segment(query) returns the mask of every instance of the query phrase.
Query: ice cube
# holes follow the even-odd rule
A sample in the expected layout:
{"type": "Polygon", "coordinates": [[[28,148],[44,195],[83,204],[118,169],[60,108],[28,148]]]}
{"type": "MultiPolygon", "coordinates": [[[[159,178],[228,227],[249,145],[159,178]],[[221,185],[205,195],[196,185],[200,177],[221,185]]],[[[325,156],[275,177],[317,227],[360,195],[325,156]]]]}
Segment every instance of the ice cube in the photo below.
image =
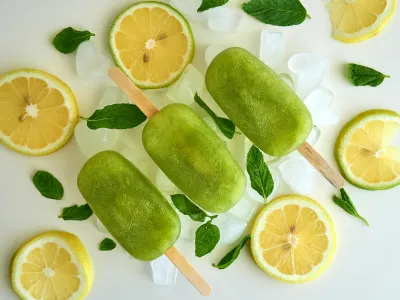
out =
{"type": "Polygon", "coordinates": [[[99,104],[99,108],[103,108],[106,106],[114,104],[127,103],[131,103],[131,102],[128,97],[120,88],[112,86],[107,86],[104,91],[101,99],[99,104]]]}
{"type": "Polygon", "coordinates": [[[242,134],[235,134],[233,138],[229,141],[228,142],[228,147],[231,152],[242,169],[246,169],[246,155],[247,155],[245,147],[245,141],[246,137],[242,134]]]}
{"type": "Polygon", "coordinates": [[[205,85],[205,78],[193,65],[189,64],[180,78],[169,90],[166,96],[168,100],[174,102],[179,103],[183,103],[187,105],[193,104],[195,94],[201,90],[205,85]]]}
{"type": "Polygon", "coordinates": [[[181,220],[181,230],[180,239],[190,242],[194,243],[195,239],[195,235],[197,230],[202,224],[201,222],[196,222],[191,219],[187,216],[183,215],[179,212],[177,212],[181,220]]]}
{"type": "Polygon", "coordinates": [[[296,90],[294,82],[292,78],[289,74],[285,73],[282,73],[278,75],[284,80],[286,84],[287,83],[294,91],[296,90]]]}
{"type": "Polygon", "coordinates": [[[138,147],[134,148],[130,148],[126,147],[127,148],[123,148],[119,151],[121,155],[122,155],[131,162],[140,170],[147,176],[149,176],[151,172],[152,162],[150,158],[146,154],[143,150],[138,147]]]}
{"type": "Polygon", "coordinates": [[[109,78],[108,74],[108,70],[114,65],[111,59],[107,56],[100,52],[96,45],[93,41],[86,41],[79,46],[77,50],[76,59],[76,68],[78,76],[82,79],[88,81],[100,84],[114,85],[113,81],[109,78]]]}
{"type": "Polygon", "coordinates": [[[95,221],[96,228],[101,232],[104,233],[108,233],[108,231],[98,218],[96,216],[95,221]]]}
{"type": "Polygon", "coordinates": [[[93,130],[88,128],[85,120],[78,123],[75,129],[75,137],[79,147],[85,156],[90,157],[99,152],[113,149],[117,143],[120,135],[120,133],[118,130],[102,129],[93,130]]]}
{"type": "Polygon", "coordinates": [[[285,45],[284,35],[280,32],[267,30],[263,30],[261,33],[260,52],[260,59],[267,65],[271,68],[276,69],[282,66],[284,61],[284,57],[285,45]]]}
{"type": "Polygon", "coordinates": [[[171,195],[175,194],[179,192],[179,190],[174,184],[165,174],[161,169],[159,169],[157,170],[156,179],[156,185],[160,191],[166,194],[171,195]]]}
{"type": "Polygon", "coordinates": [[[311,196],[311,192],[315,189],[317,179],[319,174],[316,170],[305,158],[301,157],[295,157],[297,158],[292,158],[286,161],[279,166],[280,171],[282,175],[282,178],[293,192],[308,196],[311,196]]]}
{"type": "Polygon", "coordinates": [[[158,285],[164,286],[168,287],[174,285],[176,282],[178,271],[177,269],[168,258],[167,256],[163,255],[157,259],[150,262],[151,267],[152,271],[153,282],[158,285]]]}
{"type": "Polygon", "coordinates": [[[166,98],[167,89],[158,89],[154,90],[150,89],[148,90],[143,91],[144,95],[149,99],[156,108],[160,110],[169,104],[173,103],[166,98]]]}
{"type": "Polygon", "coordinates": [[[225,214],[220,214],[217,218],[212,221],[214,225],[218,226],[220,233],[220,244],[229,244],[237,242],[240,239],[247,228],[247,222],[240,219],[234,215],[230,213],[223,213],[225,214]]]}
{"type": "Polygon", "coordinates": [[[220,53],[229,47],[230,46],[213,45],[209,45],[205,51],[205,61],[207,66],[209,66],[213,59],[220,53]]]}
{"type": "MultiPolygon", "coordinates": [[[[250,199],[261,203],[264,204],[266,203],[264,199],[257,191],[252,188],[250,178],[247,172],[245,172],[247,180],[247,183],[246,192],[250,199]]],[[[267,202],[273,198],[280,185],[281,175],[279,171],[275,168],[273,167],[269,167],[270,173],[271,171],[272,178],[274,182],[274,188],[272,192],[268,198],[267,197],[267,202]]]]}
{"type": "Polygon", "coordinates": [[[203,12],[199,13],[197,11],[200,6],[201,6],[202,2],[202,0],[170,0],[171,5],[178,9],[181,12],[191,21],[196,22],[201,22],[207,19],[208,15],[208,11],[203,12]]]}
{"type": "Polygon", "coordinates": [[[209,28],[213,30],[218,32],[229,33],[234,33],[238,31],[243,19],[243,15],[240,11],[236,10],[226,7],[218,7],[210,10],[209,13],[208,24],[209,28]]]}
{"type": "Polygon", "coordinates": [[[289,69],[298,76],[297,83],[297,90],[302,97],[307,95],[320,86],[327,72],[329,63],[328,59],[324,57],[319,56],[309,53],[299,53],[301,54],[296,54],[289,59],[288,65],[289,69]]]}
{"type": "Polygon", "coordinates": [[[249,197],[245,194],[241,200],[239,201],[237,205],[232,208],[232,209],[228,211],[233,215],[246,222],[250,222],[255,215],[259,211],[262,206],[259,202],[249,199],[249,197]]]}
{"type": "Polygon", "coordinates": [[[334,95],[330,90],[323,88],[319,88],[311,93],[304,101],[305,104],[308,108],[312,116],[313,121],[314,125],[319,126],[325,126],[335,124],[339,121],[338,115],[332,107],[333,99],[334,95]]]}
{"type": "Polygon", "coordinates": [[[318,141],[321,134],[321,133],[320,129],[316,126],[314,125],[309,135],[306,140],[311,146],[314,146],[317,142],[318,141]]]}
{"type": "Polygon", "coordinates": [[[207,124],[210,128],[211,127],[224,143],[225,143],[226,145],[229,140],[222,132],[217,125],[213,119],[209,116],[205,117],[203,117],[203,119],[207,124]]]}
{"type": "MultiPolygon", "coordinates": [[[[265,153],[263,153],[264,160],[266,164],[270,165],[275,163],[279,161],[282,158],[278,157],[271,156],[265,153]]],[[[250,149],[253,145],[253,144],[250,140],[246,138],[245,141],[245,150],[246,162],[247,160],[247,156],[250,149]]]]}

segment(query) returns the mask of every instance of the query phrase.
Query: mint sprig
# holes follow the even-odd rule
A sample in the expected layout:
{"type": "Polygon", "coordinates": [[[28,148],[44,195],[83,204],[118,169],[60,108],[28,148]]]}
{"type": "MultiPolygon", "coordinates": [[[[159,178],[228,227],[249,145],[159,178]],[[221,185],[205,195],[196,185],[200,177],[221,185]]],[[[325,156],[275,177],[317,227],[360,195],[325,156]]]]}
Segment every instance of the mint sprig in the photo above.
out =
{"type": "Polygon", "coordinates": [[[384,74],[378,71],[368,67],[352,63],[348,64],[348,79],[353,85],[358,86],[367,86],[376,87],[380,85],[386,78],[390,78],[390,76],[384,74]]]}
{"type": "Polygon", "coordinates": [[[55,36],[52,43],[57,50],[62,53],[67,54],[74,52],[82,42],[89,40],[92,36],[96,35],[87,30],[83,31],[79,31],[69,27],[64,29],[55,36]]]}
{"type": "Polygon", "coordinates": [[[207,112],[214,121],[220,130],[228,139],[232,139],[235,133],[237,133],[235,130],[236,128],[234,123],[230,120],[226,118],[218,117],[207,105],[201,98],[198,94],[199,93],[196,93],[194,99],[197,104],[207,112]]]}
{"type": "Polygon", "coordinates": [[[110,251],[116,248],[116,244],[112,239],[106,238],[103,240],[102,240],[99,246],[99,250],[102,251],[110,251]]]}
{"type": "Polygon", "coordinates": [[[126,129],[133,128],[139,125],[145,121],[147,117],[144,114],[136,105],[132,104],[122,103],[124,104],[116,104],[105,106],[104,108],[97,110],[88,118],[80,117],[87,122],[87,127],[93,130],[102,128],[115,129],[126,129]]]}
{"type": "Polygon", "coordinates": [[[212,224],[212,220],[210,220],[198,228],[196,232],[195,245],[195,253],[197,257],[202,257],[212,252],[218,243],[220,239],[220,230],[216,225],[212,224]]]}
{"type": "Polygon", "coordinates": [[[62,199],[64,194],[64,190],[62,185],[58,179],[56,178],[50,173],[46,171],[41,170],[36,172],[32,179],[33,182],[38,191],[42,194],[41,195],[47,198],[55,200],[60,200],[62,199]]]}
{"type": "Polygon", "coordinates": [[[204,222],[206,218],[207,217],[211,219],[211,220],[217,217],[218,216],[210,216],[205,212],[197,206],[190,201],[185,195],[181,194],[174,194],[176,195],[171,195],[171,199],[176,208],[183,214],[189,216],[193,221],[200,222],[204,222]]]}
{"type": "Polygon", "coordinates": [[[67,221],[82,221],[87,219],[92,216],[93,212],[89,205],[85,204],[80,206],[76,205],[70,206],[72,207],[67,207],[63,208],[62,213],[59,217],[60,218],[67,221]]]}
{"type": "Polygon", "coordinates": [[[218,264],[213,264],[213,266],[219,269],[225,269],[229,267],[238,257],[241,251],[241,250],[245,245],[251,238],[250,234],[243,238],[237,246],[236,246],[230,251],[220,260],[218,264]]]}
{"type": "Polygon", "coordinates": [[[250,0],[249,2],[242,5],[242,9],[248,14],[252,16],[258,20],[266,24],[274,25],[279,26],[290,26],[297,25],[303,23],[306,18],[309,17],[305,8],[299,0],[250,0]]]}
{"type": "Polygon", "coordinates": [[[348,194],[343,187],[341,190],[340,188],[341,197],[334,195],[333,198],[334,203],[340,207],[344,210],[349,214],[361,220],[367,225],[369,226],[369,224],[367,220],[360,215],[355,207],[355,206],[348,194]]]}
{"type": "Polygon", "coordinates": [[[221,6],[227,3],[228,3],[229,0],[202,0],[202,4],[201,5],[198,9],[197,12],[202,12],[210,9],[213,8],[221,6]]]}
{"type": "Polygon", "coordinates": [[[250,149],[247,155],[247,171],[249,175],[251,182],[251,187],[259,193],[263,198],[266,203],[268,198],[273,191],[274,187],[274,182],[272,176],[268,167],[264,160],[262,153],[254,144],[250,149]]]}

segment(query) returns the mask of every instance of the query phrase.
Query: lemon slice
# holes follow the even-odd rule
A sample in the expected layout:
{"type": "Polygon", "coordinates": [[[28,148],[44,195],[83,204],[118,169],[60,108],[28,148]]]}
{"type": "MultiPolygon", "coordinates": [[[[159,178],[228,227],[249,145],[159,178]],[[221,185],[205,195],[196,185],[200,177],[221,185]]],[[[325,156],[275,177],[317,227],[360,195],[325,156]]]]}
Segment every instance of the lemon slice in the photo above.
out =
{"type": "Polygon", "coordinates": [[[78,108],[74,94],[68,86],[56,77],[42,71],[30,69],[20,69],[12,72],[0,77],[0,141],[15,151],[29,155],[44,155],[54,152],[60,148],[68,141],[72,134],[78,119],[78,108]]]}
{"type": "Polygon", "coordinates": [[[16,292],[22,299],[31,300],[35,299],[46,300],[62,300],[83,299],[91,288],[93,277],[92,265],[91,260],[85,248],[77,236],[66,232],[52,231],[37,236],[27,242],[15,253],[10,266],[11,279],[13,287],[16,292]]]}
{"type": "Polygon", "coordinates": [[[333,37],[340,41],[348,43],[355,43],[360,42],[375,36],[380,33],[395,12],[396,4],[396,0],[324,0],[327,7],[330,13],[333,27],[333,37]]]}
{"type": "Polygon", "coordinates": [[[131,78],[136,85],[142,88],[159,88],[167,86],[176,81],[193,58],[195,46],[193,35],[189,24],[185,18],[176,10],[167,4],[158,2],[148,1],[146,2],[139,2],[131,6],[119,15],[115,21],[110,32],[109,41],[111,52],[117,65],[131,78]]]}
{"type": "Polygon", "coordinates": [[[349,182],[358,187],[369,190],[381,190],[388,189],[400,184],[400,114],[393,111],[385,110],[370,110],[360,114],[348,123],[345,126],[341,131],[336,142],[335,151],[336,157],[343,174],[349,182]]]}
{"type": "Polygon", "coordinates": [[[290,283],[302,283],[313,279],[319,275],[329,264],[333,257],[336,247],[336,237],[334,225],[330,217],[323,207],[313,200],[306,197],[294,195],[289,195],[277,198],[269,202],[256,218],[252,231],[252,237],[251,248],[255,261],[264,272],[276,279],[290,283]]]}

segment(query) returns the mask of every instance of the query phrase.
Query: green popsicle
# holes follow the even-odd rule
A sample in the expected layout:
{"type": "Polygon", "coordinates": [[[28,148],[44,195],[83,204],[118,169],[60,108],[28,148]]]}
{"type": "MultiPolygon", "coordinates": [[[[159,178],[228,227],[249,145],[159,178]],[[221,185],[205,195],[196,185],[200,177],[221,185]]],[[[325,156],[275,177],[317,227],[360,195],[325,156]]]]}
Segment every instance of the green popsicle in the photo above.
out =
{"type": "Polygon", "coordinates": [[[78,188],[87,202],[101,222],[120,245],[136,259],[147,261],[156,259],[163,254],[174,245],[179,236],[181,227],[180,220],[177,214],[165,198],[149,180],[132,164],[119,153],[112,151],[105,151],[97,154],[87,161],[78,175],[78,188]]]}
{"type": "Polygon", "coordinates": [[[244,193],[246,185],[246,179],[242,170],[224,144],[212,129],[188,106],[181,104],[172,104],[165,107],[150,119],[143,132],[143,143],[146,150],[154,161],[176,186],[194,202],[207,211],[213,213],[223,213],[235,206],[244,193]]]}
{"type": "Polygon", "coordinates": [[[261,61],[246,50],[241,48],[229,48],[218,55],[211,63],[206,74],[206,87],[216,102],[227,115],[248,138],[265,153],[274,156],[284,156],[295,150],[305,141],[312,129],[312,118],[307,108],[292,89],[272,70],[261,61]]]}

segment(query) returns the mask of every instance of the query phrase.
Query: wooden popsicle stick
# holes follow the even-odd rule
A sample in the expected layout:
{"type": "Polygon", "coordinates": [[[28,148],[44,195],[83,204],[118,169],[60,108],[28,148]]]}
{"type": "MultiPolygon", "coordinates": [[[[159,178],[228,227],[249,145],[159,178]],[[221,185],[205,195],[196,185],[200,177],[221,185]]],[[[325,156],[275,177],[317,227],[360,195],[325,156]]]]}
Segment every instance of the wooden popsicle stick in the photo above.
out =
{"type": "Polygon", "coordinates": [[[202,296],[207,296],[211,294],[211,287],[184,257],[176,247],[171,247],[165,254],[169,259],[177,268],[187,279],[199,292],[202,296]]]}
{"type": "Polygon", "coordinates": [[[345,182],[342,176],[325,161],[325,160],[311,145],[305,142],[297,149],[325,178],[336,188],[340,189],[344,187],[345,182]]]}
{"type": "Polygon", "coordinates": [[[137,106],[149,119],[153,117],[158,111],[158,110],[150,101],[132,81],[117,67],[114,67],[109,70],[109,76],[125,93],[137,106]]]}
{"type": "MultiPolygon", "coordinates": [[[[114,67],[109,70],[109,76],[129,97],[148,118],[152,118],[158,111],[158,110],[133,82],[118,68],[114,67]]],[[[210,295],[211,291],[211,287],[176,248],[172,246],[165,254],[169,259],[177,268],[199,292],[201,295],[206,296],[210,295]]]]}

